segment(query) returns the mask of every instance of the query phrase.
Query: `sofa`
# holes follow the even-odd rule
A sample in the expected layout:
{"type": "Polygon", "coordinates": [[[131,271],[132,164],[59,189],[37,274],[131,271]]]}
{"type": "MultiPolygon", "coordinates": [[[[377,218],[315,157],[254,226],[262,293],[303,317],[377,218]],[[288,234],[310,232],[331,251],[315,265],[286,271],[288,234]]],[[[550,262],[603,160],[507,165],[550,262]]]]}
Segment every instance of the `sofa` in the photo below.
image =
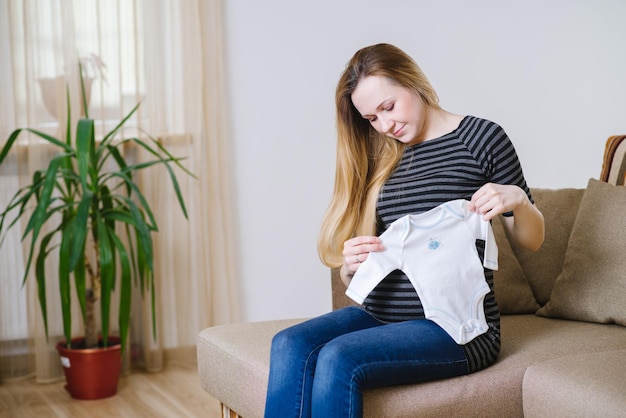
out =
{"type": "MultiPolygon", "coordinates": [[[[364,411],[367,418],[434,417],[609,417],[626,416],[626,261],[626,188],[623,183],[626,164],[626,136],[614,136],[607,139],[601,172],[598,179],[590,179],[585,189],[532,189],[534,200],[545,216],[546,236],[543,247],[537,253],[524,250],[510,241],[498,217],[492,223],[499,250],[499,270],[495,272],[495,292],[501,312],[502,347],[497,363],[471,375],[430,382],[371,389],[364,392],[364,411]]],[[[216,326],[201,331],[198,336],[197,353],[199,377],[202,388],[222,402],[224,417],[263,417],[271,340],[277,331],[304,320],[300,318],[216,326]]],[[[350,304],[336,270],[331,270],[333,309],[350,304]]]]}

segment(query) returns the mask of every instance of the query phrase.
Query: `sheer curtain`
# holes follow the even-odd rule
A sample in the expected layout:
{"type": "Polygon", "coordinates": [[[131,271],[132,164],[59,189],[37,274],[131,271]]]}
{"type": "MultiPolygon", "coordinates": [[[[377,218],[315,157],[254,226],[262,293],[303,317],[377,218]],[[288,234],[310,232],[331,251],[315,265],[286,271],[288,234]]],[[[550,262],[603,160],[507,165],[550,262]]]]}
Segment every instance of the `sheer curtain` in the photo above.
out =
{"type": "MultiPolygon", "coordinates": [[[[180,172],[178,176],[190,219],[184,220],[166,176],[160,171],[145,172],[140,180],[144,193],[152,205],[159,225],[159,233],[155,235],[155,261],[157,340],[152,339],[149,303],[135,303],[128,361],[156,371],[163,365],[164,351],[194,353],[197,332],[210,325],[238,321],[236,272],[233,259],[227,136],[225,127],[221,25],[221,0],[52,0],[45,2],[30,0],[0,0],[0,141],[1,145],[15,128],[28,126],[56,135],[63,135],[65,112],[65,84],[70,86],[73,121],[80,113],[77,62],[85,63],[90,85],[90,116],[96,120],[98,135],[113,126],[138,102],[142,102],[138,116],[129,122],[131,126],[148,131],[162,142],[174,155],[188,158],[183,162],[198,178],[193,179],[180,172]]],[[[25,252],[19,225],[6,235],[0,251],[0,381],[35,376],[41,382],[62,378],[63,373],[54,347],[62,334],[58,294],[52,281],[48,285],[50,339],[45,340],[34,280],[30,278],[22,285],[25,252]]],[[[51,150],[35,138],[24,135],[12,155],[0,168],[0,208],[4,208],[19,186],[30,179],[33,171],[45,166],[51,155],[51,150]]],[[[46,267],[52,280],[57,267],[52,256],[46,267]]],[[[131,158],[143,159],[139,149],[126,149],[131,158]]],[[[73,326],[76,336],[82,335],[81,323],[77,321],[73,326]]]]}

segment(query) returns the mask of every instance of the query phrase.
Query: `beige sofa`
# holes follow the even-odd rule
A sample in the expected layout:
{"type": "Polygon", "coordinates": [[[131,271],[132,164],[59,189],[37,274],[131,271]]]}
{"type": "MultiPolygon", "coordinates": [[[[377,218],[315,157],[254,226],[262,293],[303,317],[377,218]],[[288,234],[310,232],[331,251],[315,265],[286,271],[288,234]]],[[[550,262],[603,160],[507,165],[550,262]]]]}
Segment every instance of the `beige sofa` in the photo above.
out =
{"type": "MultiPolygon", "coordinates": [[[[442,417],[526,417],[626,416],[626,262],[626,188],[624,182],[626,136],[608,138],[600,181],[590,180],[587,189],[533,189],[533,195],[546,220],[546,239],[542,248],[534,254],[510,244],[499,219],[492,223],[499,247],[500,267],[495,276],[495,290],[502,314],[502,349],[498,360],[493,366],[471,375],[432,382],[367,390],[364,395],[365,416],[370,418],[435,416],[442,417]]],[[[237,417],[235,411],[245,418],[263,417],[268,371],[270,341],[277,331],[301,320],[295,319],[217,326],[202,331],[198,337],[198,365],[201,386],[224,404],[224,417],[237,417]]],[[[334,270],[331,275],[334,309],[350,303],[343,293],[345,289],[334,270]]]]}

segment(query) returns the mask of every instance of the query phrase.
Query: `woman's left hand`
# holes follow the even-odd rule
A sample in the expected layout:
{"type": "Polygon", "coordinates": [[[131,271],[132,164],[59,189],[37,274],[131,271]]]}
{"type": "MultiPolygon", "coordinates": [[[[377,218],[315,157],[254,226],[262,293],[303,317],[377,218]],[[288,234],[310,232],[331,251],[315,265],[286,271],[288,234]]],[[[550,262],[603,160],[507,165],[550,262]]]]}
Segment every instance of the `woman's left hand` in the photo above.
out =
{"type": "Polygon", "coordinates": [[[537,251],[541,246],[545,237],[545,229],[543,215],[529,199],[525,192],[520,187],[513,185],[502,185],[491,183],[487,183],[474,193],[471,199],[469,209],[482,215],[484,221],[491,221],[496,215],[508,212],[513,212],[513,217],[503,217],[503,225],[518,244],[531,251],[537,251]]]}
{"type": "Polygon", "coordinates": [[[471,199],[469,209],[482,215],[484,220],[492,220],[496,215],[515,210],[524,205],[532,205],[524,191],[520,187],[513,185],[503,185],[491,183],[487,183],[474,193],[471,199]]]}

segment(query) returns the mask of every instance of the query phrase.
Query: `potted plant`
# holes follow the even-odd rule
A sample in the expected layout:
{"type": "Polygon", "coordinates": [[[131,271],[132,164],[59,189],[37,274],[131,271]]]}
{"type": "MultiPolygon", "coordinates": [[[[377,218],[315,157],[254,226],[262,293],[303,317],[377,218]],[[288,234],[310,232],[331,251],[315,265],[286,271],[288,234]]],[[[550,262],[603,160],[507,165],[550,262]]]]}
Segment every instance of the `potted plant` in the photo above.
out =
{"type": "Polygon", "coordinates": [[[58,148],[59,152],[44,169],[35,172],[31,183],[18,190],[0,216],[0,235],[23,219],[26,225],[23,239],[30,237],[24,280],[34,268],[46,336],[48,332],[46,289],[49,278],[44,267],[45,259],[55,253],[58,257],[58,278],[65,340],[58,344],[70,394],[77,398],[89,399],[110,396],[116,393],[122,353],[127,347],[133,286],[149,294],[152,305],[152,333],[156,337],[154,309],[153,253],[152,234],[159,230],[150,206],[135,180],[137,172],[156,165],[167,170],[183,214],[188,216],[172,165],[176,165],[189,175],[193,175],[155,139],[150,136],[118,139],[118,134],[138,108],[139,104],[110,131],[100,139],[95,138],[94,120],[90,119],[81,68],[79,63],[83,106],[86,116],[78,120],[72,137],[69,88],[67,92],[67,122],[64,140],[30,128],[18,129],[12,132],[0,153],[1,165],[22,132],[27,131],[58,148]],[[90,354],[104,352],[114,363],[97,371],[79,371],[79,364],[102,366],[102,360],[77,360],[70,357],[70,351],[90,354]],[[85,337],[72,339],[71,320],[72,292],[78,300],[84,325],[85,337]],[[150,162],[130,163],[124,158],[122,146],[131,143],[150,154],[150,162]],[[119,337],[110,336],[111,301],[116,288],[119,293],[119,337]],[[103,388],[102,381],[108,371],[113,371],[114,387],[103,388]],[[101,317],[98,325],[95,312],[99,303],[101,317]],[[75,377],[88,380],[73,387],[75,377]],[[13,219],[9,219],[10,213],[16,213],[13,219]]]}

